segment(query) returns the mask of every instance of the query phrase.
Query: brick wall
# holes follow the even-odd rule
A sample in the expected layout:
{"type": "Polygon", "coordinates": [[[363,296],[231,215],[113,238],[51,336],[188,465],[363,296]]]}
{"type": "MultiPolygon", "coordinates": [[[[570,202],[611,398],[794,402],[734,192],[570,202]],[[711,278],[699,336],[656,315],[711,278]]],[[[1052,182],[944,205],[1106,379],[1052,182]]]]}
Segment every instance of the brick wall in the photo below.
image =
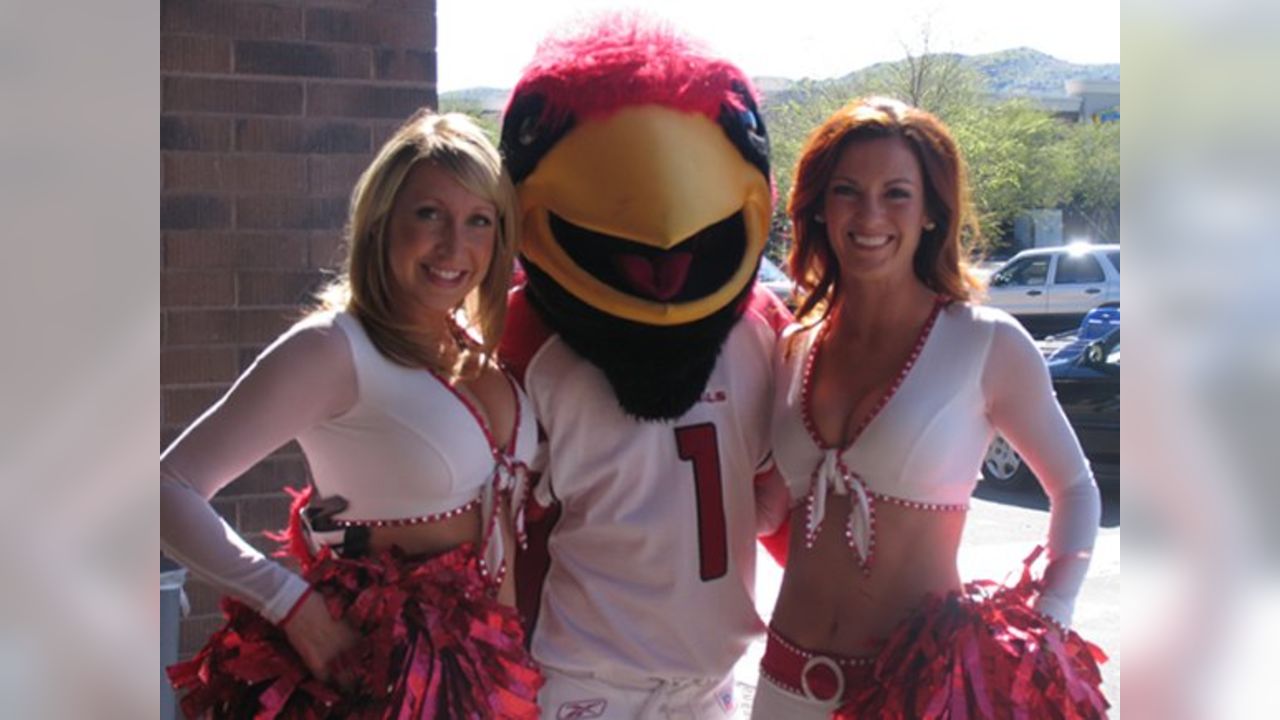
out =
{"type": "MultiPolygon", "coordinates": [[[[263,347],[300,316],[300,307],[322,281],[322,270],[336,268],[341,258],[340,237],[352,185],[379,145],[411,113],[423,105],[436,107],[435,0],[279,0],[275,2],[164,0],[161,5],[161,337],[162,447],[219,397],[263,347]]],[[[261,531],[283,526],[288,502],[281,488],[306,482],[307,472],[296,444],[290,444],[237,480],[213,501],[215,508],[259,548],[270,548],[261,531]]],[[[189,657],[219,622],[216,593],[194,578],[186,585],[193,607],[181,630],[181,657],[189,657]]]]}

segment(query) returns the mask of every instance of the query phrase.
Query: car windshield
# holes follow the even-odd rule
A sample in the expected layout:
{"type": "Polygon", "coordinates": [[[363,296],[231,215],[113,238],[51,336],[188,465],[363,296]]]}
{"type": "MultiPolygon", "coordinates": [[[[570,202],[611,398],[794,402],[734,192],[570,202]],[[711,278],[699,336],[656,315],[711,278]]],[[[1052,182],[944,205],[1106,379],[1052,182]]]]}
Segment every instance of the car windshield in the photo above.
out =
{"type": "Polygon", "coordinates": [[[761,281],[766,282],[783,282],[787,280],[787,276],[766,256],[762,256],[760,264],[758,276],[761,281]]]}

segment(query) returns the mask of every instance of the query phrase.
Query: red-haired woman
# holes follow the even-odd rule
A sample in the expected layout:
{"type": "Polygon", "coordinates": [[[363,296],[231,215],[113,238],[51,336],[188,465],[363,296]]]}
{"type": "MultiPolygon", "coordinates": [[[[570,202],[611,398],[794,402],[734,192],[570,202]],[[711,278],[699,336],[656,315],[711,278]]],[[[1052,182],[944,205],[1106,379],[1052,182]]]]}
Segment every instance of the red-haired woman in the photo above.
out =
{"type": "Polygon", "coordinates": [[[790,328],[775,357],[774,456],[793,500],[789,559],[762,664],[753,718],[906,717],[1098,717],[1106,713],[1097,666],[1101,653],[1067,628],[1090,558],[1100,514],[1100,497],[1082,450],[1054,397],[1045,364],[1026,332],[1005,313],[973,304],[978,285],[967,271],[961,240],[976,233],[968,195],[965,164],[948,129],[932,115],[892,100],[867,97],[837,111],[809,137],[798,164],[788,209],[796,233],[789,264],[799,287],[801,325],[790,328]],[[1027,569],[1016,588],[985,582],[961,583],[956,560],[968,504],[986,448],[996,430],[1013,443],[1040,479],[1052,502],[1046,571],[1036,578],[1027,569]]]}

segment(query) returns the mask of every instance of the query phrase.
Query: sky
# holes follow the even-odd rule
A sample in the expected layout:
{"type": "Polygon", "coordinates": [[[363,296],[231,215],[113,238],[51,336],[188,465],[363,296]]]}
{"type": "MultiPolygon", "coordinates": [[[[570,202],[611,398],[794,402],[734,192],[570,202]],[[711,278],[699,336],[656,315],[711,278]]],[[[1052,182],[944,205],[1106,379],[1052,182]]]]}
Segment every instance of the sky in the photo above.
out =
{"type": "Polygon", "coordinates": [[[705,41],[753,77],[773,76],[820,79],[839,76],[877,62],[901,59],[905,46],[919,51],[921,30],[928,26],[931,50],[975,54],[1026,46],[1074,63],[1118,63],[1120,59],[1120,0],[1029,1],[1025,0],[968,0],[946,3],[935,0],[891,0],[887,2],[855,2],[848,0],[778,0],[769,4],[745,0],[647,0],[642,3],[611,0],[437,0],[438,88],[442,92],[476,86],[511,88],[541,39],[553,26],[600,9],[642,7],[705,41]]]}

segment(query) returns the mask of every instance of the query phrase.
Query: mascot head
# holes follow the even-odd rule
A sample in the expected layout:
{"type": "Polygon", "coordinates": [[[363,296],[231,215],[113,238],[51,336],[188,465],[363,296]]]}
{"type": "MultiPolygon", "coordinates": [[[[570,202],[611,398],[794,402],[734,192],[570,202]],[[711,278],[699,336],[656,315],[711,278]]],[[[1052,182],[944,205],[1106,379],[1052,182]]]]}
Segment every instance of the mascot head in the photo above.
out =
{"type": "Polygon", "coordinates": [[[678,418],[700,398],[723,341],[744,309],[767,237],[772,199],[768,161],[768,138],[752,86],[740,70],[662,22],[640,15],[609,15],[571,27],[544,40],[514,90],[503,119],[501,149],[517,186],[525,231],[522,254],[530,303],[573,349],[603,370],[624,410],[642,419],[678,418]]]}

